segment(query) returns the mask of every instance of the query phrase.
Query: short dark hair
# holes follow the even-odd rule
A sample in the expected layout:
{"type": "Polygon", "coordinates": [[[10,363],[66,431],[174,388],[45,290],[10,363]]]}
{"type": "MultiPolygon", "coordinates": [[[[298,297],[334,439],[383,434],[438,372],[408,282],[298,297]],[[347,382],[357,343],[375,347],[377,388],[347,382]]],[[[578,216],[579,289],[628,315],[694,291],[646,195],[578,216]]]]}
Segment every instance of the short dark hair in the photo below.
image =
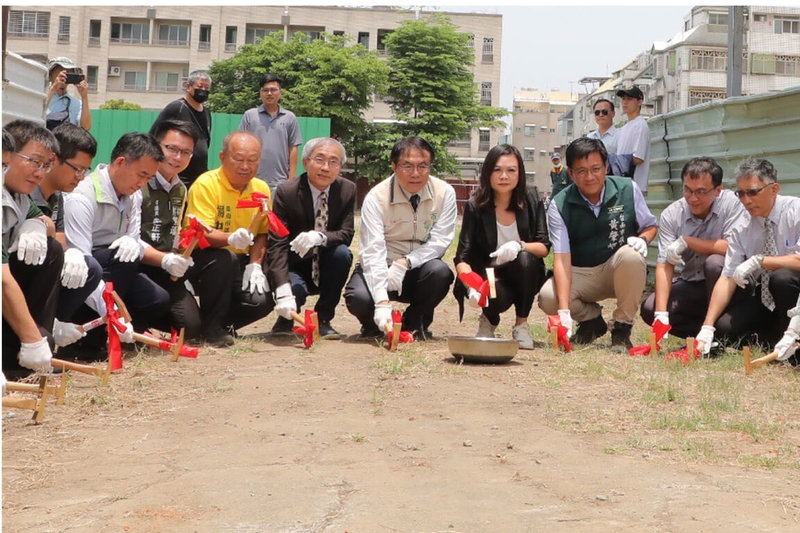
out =
{"type": "Polygon", "coordinates": [[[513,192],[507,210],[510,211],[521,210],[525,208],[527,185],[523,159],[518,149],[510,144],[500,144],[491,148],[487,154],[482,165],[479,178],[480,184],[474,195],[478,208],[482,210],[494,209],[494,192],[491,186],[491,177],[498,160],[502,155],[512,155],[517,159],[518,175],[518,183],[513,192]]]}
{"type": "Polygon", "coordinates": [[[59,144],[58,159],[63,162],[74,157],[80,152],[84,152],[94,158],[97,152],[97,141],[88,131],[81,127],[67,122],[65,122],[56,127],[52,132],[59,144]]]}
{"type": "Polygon", "coordinates": [[[610,100],[604,98],[600,98],[594,102],[592,109],[594,110],[599,103],[608,103],[610,106],[611,111],[614,112],[615,108],[614,103],[610,100]]]}
{"type": "Polygon", "coordinates": [[[579,159],[584,159],[594,152],[598,152],[600,155],[604,164],[607,164],[608,158],[608,154],[604,145],[600,140],[586,137],[580,137],[570,143],[566,150],[566,162],[568,168],[572,168],[574,162],[579,159]]]}
{"type": "Polygon", "coordinates": [[[765,159],[750,157],[740,163],[736,169],[736,181],[746,177],[753,176],[757,178],[764,184],[778,183],[778,175],[777,170],[771,162],[765,159]]]}
{"type": "Polygon", "coordinates": [[[59,153],[59,144],[53,133],[48,130],[44,127],[32,121],[23,119],[17,119],[5,125],[5,129],[12,137],[17,151],[21,150],[30,142],[38,142],[43,145],[46,149],[57,154],[59,153]]]}
{"type": "Polygon", "coordinates": [[[2,134],[2,150],[6,151],[15,152],[16,148],[15,142],[13,136],[3,127],[2,134]]]}
{"type": "Polygon", "coordinates": [[[400,157],[406,152],[412,149],[416,149],[422,151],[427,151],[430,156],[430,162],[433,163],[435,154],[434,149],[426,140],[418,136],[409,136],[401,139],[396,142],[392,149],[390,157],[390,161],[395,164],[399,162],[400,157]]]}
{"type": "Polygon", "coordinates": [[[282,88],[283,84],[283,79],[279,76],[272,73],[268,73],[262,77],[259,84],[259,89],[261,89],[264,85],[268,83],[275,82],[282,88]]]}
{"type": "Polygon", "coordinates": [[[723,171],[719,164],[713,158],[704,156],[700,156],[689,160],[684,166],[681,172],[681,180],[684,181],[686,177],[697,178],[705,174],[709,174],[712,179],[712,183],[715,188],[722,185],[723,171]]]}
{"type": "Polygon", "coordinates": [[[158,123],[152,133],[152,135],[159,143],[169,131],[174,130],[192,138],[194,144],[196,144],[199,139],[201,134],[198,128],[192,123],[187,121],[174,119],[167,119],[158,123]]]}
{"type": "Polygon", "coordinates": [[[114,161],[121,156],[131,161],[136,161],[143,157],[149,157],[160,163],[164,158],[163,151],[158,143],[152,135],[136,132],[130,132],[125,134],[118,140],[111,153],[110,162],[114,161]]]}

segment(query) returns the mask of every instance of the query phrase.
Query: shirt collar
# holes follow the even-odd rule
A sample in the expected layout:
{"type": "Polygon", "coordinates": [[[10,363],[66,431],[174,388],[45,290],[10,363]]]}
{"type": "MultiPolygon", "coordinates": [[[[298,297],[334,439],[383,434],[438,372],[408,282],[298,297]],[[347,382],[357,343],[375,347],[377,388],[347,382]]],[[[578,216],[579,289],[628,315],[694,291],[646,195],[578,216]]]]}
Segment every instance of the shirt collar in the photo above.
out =
{"type": "MultiPolygon", "coordinates": [[[[268,113],[263,104],[261,104],[258,108],[258,112],[267,114],[269,116],[273,116],[268,113]]],[[[277,113],[274,116],[276,117],[280,115],[285,114],[285,109],[280,105],[279,104],[277,113]]]]}
{"type": "Polygon", "coordinates": [[[150,184],[155,188],[159,184],[164,191],[170,192],[173,187],[177,186],[180,181],[180,177],[176,174],[173,178],[172,181],[168,181],[161,173],[157,171],[156,175],[150,180],[150,184]]]}

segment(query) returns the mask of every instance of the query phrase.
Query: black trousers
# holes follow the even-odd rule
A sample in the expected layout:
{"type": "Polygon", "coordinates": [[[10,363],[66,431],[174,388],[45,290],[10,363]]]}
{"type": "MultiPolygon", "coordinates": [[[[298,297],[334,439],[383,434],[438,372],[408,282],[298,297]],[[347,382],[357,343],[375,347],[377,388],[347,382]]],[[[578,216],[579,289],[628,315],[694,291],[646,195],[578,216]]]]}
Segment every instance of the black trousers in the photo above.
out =
{"type": "MultiPolygon", "coordinates": [[[[162,323],[156,327],[164,331],[168,331],[172,328],[179,330],[185,327],[185,339],[195,341],[202,337],[203,330],[201,320],[201,313],[195,298],[187,289],[185,285],[186,276],[173,281],[168,273],[159,267],[148,265],[141,265],[141,272],[166,291],[169,295],[169,312],[166,317],[162,318],[162,323]]],[[[218,282],[217,286],[225,285],[218,282]]]]}
{"type": "Polygon", "coordinates": [[[303,307],[309,294],[319,294],[320,296],[315,306],[320,322],[329,322],[335,317],[335,309],[339,301],[352,264],[353,254],[346,245],[342,244],[335,247],[324,249],[320,248],[320,272],[319,287],[312,282],[312,260],[308,259],[293,266],[289,273],[292,290],[295,297],[298,309],[303,307]]]}
{"type": "Polygon", "coordinates": [[[88,268],[88,274],[86,283],[81,287],[75,289],[71,289],[61,286],[59,292],[56,318],[64,322],[74,322],[77,312],[92,293],[102,279],[103,269],[95,258],[89,255],[85,255],[84,258],[88,268]]]}
{"type": "Polygon", "coordinates": [[[546,274],[543,260],[527,252],[521,252],[514,261],[509,262],[495,268],[495,278],[496,298],[488,300],[487,306],[483,309],[483,313],[493,325],[499,324],[501,314],[514,305],[517,317],[528,317],[536,294],[538,293],[545,280],[546,274]]]}
{"type": "MultiPolygon", "coordinates": [[[[42,335],[48,338],[52,349],[52,333],[53,323],[56,315],[60,283],[60,276],[63,265],[63,247],[54,239],[48,236],[46,257],[43,265],[28,265],[17,259],[16,253],[10,254],[8,263],[10,271],[23,292],[29,312],[38,326],[42,335]]],[[[3,369],[11,370],[20,368],[17,357],[20,349],[20,340],[9,324],[3,319],[2,324],[2,359],[3,369]]]]}
{"type": "MultiPolygon", "coordinates": [[[[705,318],[713,288],[721,274],[724,263],[724,255],[715,254],[707,257],[704,266],[704,280],[688,281],[679,278],[672,282],[667,307],[671,327],[670,334],[680,338],[694,336],[699,332],[705,318]]],[[[642,304],[640,308],[641,317],[646,324],[650,325],[654,322],[655,302],[655,293],[651,293],[642,304]]]]}
{"type": "MultiPolygon", "coordinates": [[[[433,320],[435,307],[445,298],[454,279],[453,271],[440,259],[434,259],[416,268],[408,271],[404,279],[401,293],[389,291],[389,299],[410,304],[403,313],[403,329],[411,331],[427,330],[433,320]]],[[[349,312],[357,318],[364,329],[373,329],[374,301],[366,283],[361,265],[357,264],[352,275],[345,288],[345,301],[349,312]]]]}

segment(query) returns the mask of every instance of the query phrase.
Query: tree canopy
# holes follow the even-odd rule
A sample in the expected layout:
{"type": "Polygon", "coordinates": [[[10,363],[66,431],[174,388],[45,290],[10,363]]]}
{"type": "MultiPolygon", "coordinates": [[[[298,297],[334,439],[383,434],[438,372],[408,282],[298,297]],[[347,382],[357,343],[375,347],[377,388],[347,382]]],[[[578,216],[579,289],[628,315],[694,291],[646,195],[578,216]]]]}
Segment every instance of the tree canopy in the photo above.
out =
{"type": "Polygon", "coordinates": [[[109,99],[104,103],[99,106],[99,109],[106,110],[140,110],[142,109],[141,105],[134,103],[125,101],[124,99],[109,99]]]}

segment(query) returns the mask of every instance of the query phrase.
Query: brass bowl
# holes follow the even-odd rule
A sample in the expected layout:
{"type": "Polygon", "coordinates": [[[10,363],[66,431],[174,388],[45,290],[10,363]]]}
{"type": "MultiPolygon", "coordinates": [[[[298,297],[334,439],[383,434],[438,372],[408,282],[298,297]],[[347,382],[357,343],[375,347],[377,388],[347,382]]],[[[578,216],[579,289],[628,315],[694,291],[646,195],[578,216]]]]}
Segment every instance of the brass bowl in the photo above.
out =
{"type": "Polygon", "coordinates": [[[519,344],[517,340],[495,338],[460,336],[447,336],[449,350],[458,362],[481,363],[488,363],[499,364],[511,361],[515,356],[519,348],[519,344]]]}

